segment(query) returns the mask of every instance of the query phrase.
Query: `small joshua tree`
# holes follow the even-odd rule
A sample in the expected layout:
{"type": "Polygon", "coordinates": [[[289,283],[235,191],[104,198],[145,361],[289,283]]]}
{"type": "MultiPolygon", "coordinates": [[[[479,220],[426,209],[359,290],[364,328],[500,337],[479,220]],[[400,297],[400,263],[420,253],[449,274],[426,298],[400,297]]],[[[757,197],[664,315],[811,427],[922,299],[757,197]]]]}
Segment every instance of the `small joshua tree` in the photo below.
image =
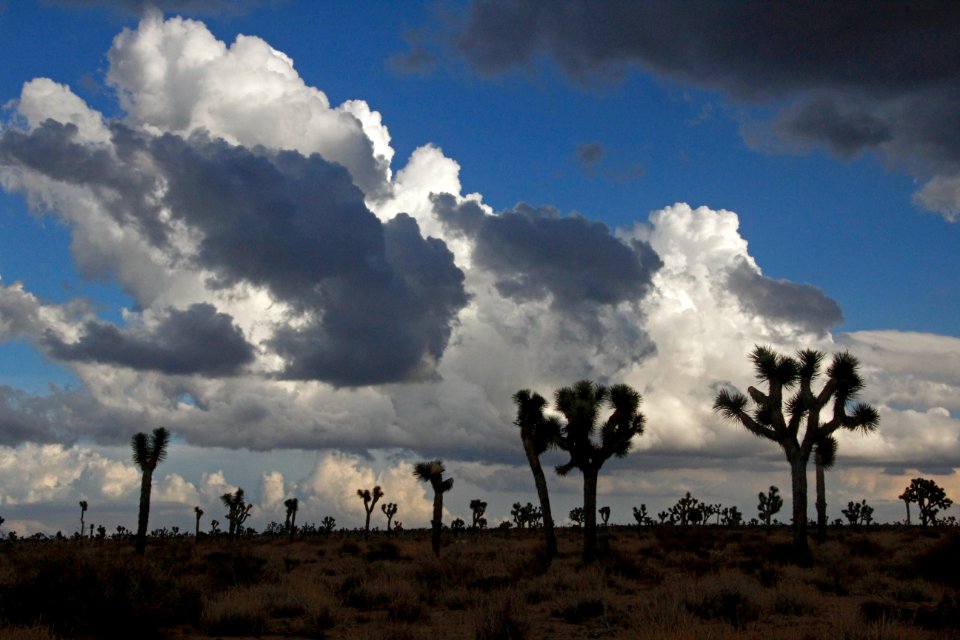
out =
{"type": "Polygon", "coordinates": [[[873,508],[868,505],[865,499],[858,503],[850,501],[846,509],[842,509],[842,513],[847,519],[849,524],[854,527],[858,526],[869,525],[872,521],[873,508]]]}
{"type": "Polygon", "coordinates": [[[762,493],[757,494],[759,498],[758,511],[760,520],[769,528],[772,522],[773,515],[780,511],[783,505],[783,501],[779,494],[779,489],[775,486],[771,486],[766,494],[762,493]]]}
{"type": "Polygon", "coordinates": [[[321,529],[324,533],[328,534],[332,532],[336,527],[336,523],[335,518],[329,516],[325,516],[321,522],[321,529]]]}
{"type": "Polygon", "coordinates": [[[475,499],[470,501],[470,508],[472,512],[472,528],[474,531],[478,531],[482,529],[487,525],[487,521],[484,517],[485,511],[488,503],[479,499],[475,499]]]}
{"type": "Polygon", "coordinates": [[[646,504],[641,504],[639,510],[637,507],[633,507],[633,515],[637,522],[638,527],[648,526],[653,524],[653,519],[648,515],[646,504]]]}
{"type": "Polygon", "coordinates": [[[465,522],[462,518],[455,518],[451,523],[450,527],[452,531],[456,533],[460,533],[464,531],[466,527],[465,522]]]}
{"type": "Polygon", "coordinates": [[[736,527],[741,525],[743,521],[743,517],[742,514],[736,506],[733,506],[728,508],[723,508],[721,512],[721,524],[725,526],[736,527]]]}
{"type": "Polygon", "coordinates": [[[453,478],[443,479],[445,468],[441,460],[418,462],[414,467],[413,473],[414,477],[421,481],[431,483],[434,493],[432,528],[432,548],[436,557],[440,557],[443,500],[443,494],[451,489],[454,482],[453,478]]]}
{"type": "Polygon", "coordinates": [[[239,488],[233,493],[226,493],[221,496],[221,500],[228,509],[227,517],[229,524],[229,534],[231,538],[237,538],[241,537],[244,531],[243,524],[248,518],[253,505],[245,502],[244,490],[239,488]]]}
{"type": "Polygon", "coordinates": [[[693,497],[690,492],[686,492],[685,496],[679,499],[677,503],[670,508],[671,521],[677,523],[682,526],[687,526],[691,524],[700,524],[704,519],[704,505],[697,499],[693,497]]]}
{"type": "Polygon", "coordinates": [[[82,543],[84,535],[85,530],[85,526],[84,522],[85,514],[88,508],[88,504],[86,500],[79,501],[79,505],[81,509],[80,528],[80,539],[82,543]]]}
{"type": "Polygon", "coordinates": [[[295,521],[299,503],[296,497],[287,499],[284,503],[286,510],[285,528],[288,534],[288,539],[292,542],[296,528],[295,521]]]}
{"type": "Polygon", "coordinates": [[[610,516],[611,510],[609,506],[604,506],[599,508],[598,512],[601,517],[602,522],[605,527],[608,525],[608,521],[610,516]]]}
{"type": "Polygon", "coordinates": [[[194,506],[195,520],[195,539],[199,541],[200,531],[200,520],[204,513],[202,509],[198,506],[194,506]]]}
{"type": "Polygon", "coordinates": [[[915,478],[898,498],[905,502],[907,510],[907,524],[910,525],[910,502],[917,502],[920,513],[921,525],[925,527],[931,524],[937,525],[937,513],[942,509],[948,509],[954,502],[946,496],[944,489],[937,485],[933,480],[922,478],[915,478]]]}
{"type": "Polygon", "coordinates": [[[381,509],[386,516],[388,521],[387,530],[388,533],[392,532],[392,522],[397,512],[398,508],[395,503],[387,503],[381,505],[381,509]]]}
{"type": "Polygon", "coordinates": [[[357,489],[357,495],[362,498],[366,515],[365,520],[364,538],[366,539],[369,534],[370,520],[371,514],[377,502],[384,494],[379,485],[374,487],[372,492],[366,489],[357,489]]]}
{"type": "Polygon", "coordinates": [[[584,509],[581,507],[574,507],[569,513],[569,517],[572,522],[578,527],[582,526],[585,518],[584,509]]]}

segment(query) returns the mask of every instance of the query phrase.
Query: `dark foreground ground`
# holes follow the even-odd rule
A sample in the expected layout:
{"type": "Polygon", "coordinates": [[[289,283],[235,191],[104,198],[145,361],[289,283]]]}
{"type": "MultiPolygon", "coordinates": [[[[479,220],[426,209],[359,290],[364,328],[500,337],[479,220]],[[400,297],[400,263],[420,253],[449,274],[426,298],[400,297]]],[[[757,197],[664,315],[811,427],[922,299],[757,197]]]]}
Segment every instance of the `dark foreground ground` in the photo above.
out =
{"type": "Polygon", "coordinates": [[[406,532],[400,537],[340,533],[294,541],[258,538],[233,542],[180,539],[153,544],[140,559],[127,542],[21,542],[0,544],[0,638],[11,640],[66,638],[359,638],[400,640],[566,638],[670,638],[901,639],[960,638],[960,536],[955,528],[935,531],[900,528],[834,531],[826,545],[812,545],[812,563],[796,564],[790,556],[788,531],[653,527],[642,530],[612,527],[601,534],[602,559],[587,567],[579,560],[580,536],[578,530],[560,530],[561,557],[547,567],[540,553],[541,543],[535,532],[501,531],[447,535],[440,560],[431,556],[428,532],[406,532]]]}

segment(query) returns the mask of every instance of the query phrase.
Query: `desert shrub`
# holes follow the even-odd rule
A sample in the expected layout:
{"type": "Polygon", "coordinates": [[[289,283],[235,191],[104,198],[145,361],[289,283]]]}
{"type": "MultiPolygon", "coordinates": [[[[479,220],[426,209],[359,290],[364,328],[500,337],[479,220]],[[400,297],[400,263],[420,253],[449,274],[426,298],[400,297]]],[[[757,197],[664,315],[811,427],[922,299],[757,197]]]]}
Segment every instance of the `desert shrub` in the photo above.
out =
{"type": "Polygon", "coordinates": [[[345,540],[340,547],[339,553],[342,555],[356,556],[360,554],[361,548],[359,544],[353,541],[349,540],[345,540]]]}
{"type": "Polygon", "coordinates": [[[474,640],[522,640],[528,637],[528,626],[524,620],[515,603],[516,598],[508,595],[488,602],[478,611],[475,620],[474,640]]]}
{"type": "Polygon", "coordinates": [[[846,547],[852,556],[864,558],[876,558],[881,556],[885,551],[884,547],[865,535],[856,535],[844,541],[846,547]]]}
{"type": "Polygon", "coordinates": [[[0,625],[0,636],[6,640],[56,640],[57,637],[45,626],[37,623],[30,626],[10,626],[0,625]]]}
{"type": "Polygon", "coordinates": [[[210,579],[212,588],[216,590],[220,590],[232,587],[258,583],[264,580],[267,561],[261,557],[255,556],[245,549],[237,548],[229,551],[215,551],[202,557],[200,570],[210,579]]]}
{"type": "Polygon", "coordinates": [[[812,595],[796,591],[786,591],[782,590],[777,592],[772,605],[772,609],[775,614],[783,616],[804,616],[808,615],[817,616],[823,613],[822,602],[812,595]]]}
{"type": "Polygon", "coordinates": [[[944,583],[956,587],[960,587],[960,573],[957,569],[960,565],[960,534],[952,533],[921,554],[916,559],[915,565],[921,576],[928,580],[944,583]]]}
{"type": "Polygon", "coordinates": [[[757,601],[737,588],[733,587],[724,587],[706,594],[696,600],[688,600],[685,607],[701,619],[709,620],[718,619],[726,622],[735,628],[740,629],[759,618],[761,609],[757,601]]]}
{"type": "Polygon", "coordinates": [[[389,541],[379,541],[365,555],[366,560],[371,562],[387,560],[409,560],[409,558],[403,555],[398,545],[389,541]]]}

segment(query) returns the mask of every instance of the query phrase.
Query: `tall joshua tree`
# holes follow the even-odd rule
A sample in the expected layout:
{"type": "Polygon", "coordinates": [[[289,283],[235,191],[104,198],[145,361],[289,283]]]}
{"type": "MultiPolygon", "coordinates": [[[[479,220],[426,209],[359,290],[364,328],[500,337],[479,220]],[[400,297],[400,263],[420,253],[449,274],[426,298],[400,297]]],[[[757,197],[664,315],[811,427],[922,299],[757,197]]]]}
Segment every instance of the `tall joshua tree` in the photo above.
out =
{"type": "Polygon", "coordinates": [[[487,502],[479,499],[472,499],[469,505],[472,512],[472,529],[477,532],[486,526],[487,522],[484,516],[487,506],[487,502]]]}
{"type": "Polygon", "coordinates": [[[157,465],[165,459],[170,436],[169,432],[162,426],[154,429],[150,436],[142,432],[134,435],[131,442],[133,461],[140,467],[142,474],[136,542],[136,550],[140,555],[145,551],[152,485],[152,477],[157,465]]]}
{"type": "Polygon", "coordinates": [[[443,494],[451,489],[454,482],[453,478],[443,479],[445,468],[441,460],[419,462],[414,466],[413,474],[418,480],[430,483],[434,492],[432,528],[432,548],[435,554],[439,559],[440,553],[443,500],[443,494]]]}
{"type": "Polygon", "coordinates": [[[86,500],[79,501],[79,505],[81,509],[81,515],[80,524],[81,522],[80,531],[80,541],[82,542],[84,537],[85,527],[85,522],[84,524],[85,517],[85,513],[88,508],[88,504],[86,500]]]}
{"type": "Polygon", "coordinates": [[[724,389],[717,394],[713,408],[724,417],[737,421],[755,435],[776,442],[783,450],[790,466],[793,501],[793,542],[795,551],[801,556],[809,552],[807,537],[807,464],[815,445],[829,437],[839,429],[860,430],[866,433],[874,431],[879,423],[879,415],[873,407],[864,403],[851,403],[863,387],[858,360],[846,351],[835,354],[826,372],[827,379],[818,393],[812,387],[820,376],[824,353],[813,350],[802,350],[794,357],[780,355],[768,347],[756,346],[750,355],[757,379],[768,387],[765,393],[752,386],[747,390],[755,406],[752,413],[747,412],[748,398],[741,393],[724,389]],[[821,411],[832,405],[833,417],[829,420],[822,420],[821,411]],[[795,386],[796,390],[789,398],[783,395],[795,386]]]}
{"type": "Polygon", "coordinates": [[[368,538],[369,532],[371,514],[377,502],[384,494],[379,485],[374,487],[372,492],[366,489],[361,489],[357,490],[357,495],[363,499],[365,512],[366,512],[364,538],[368,538]]]}
{"type": "Polygon", "coordinates": [[[243,532],[243,524],[248,518],[253,505],[245,502],[245,494],[243,488],[238,488],[234,493],[226,493],[221,496],[221,501],[228,509],[227,517],[229,524],[229,536],[232,538],[239,538],[243,532]]]}
{"type": "Polygon", "coordinates": [[[542,396],[524,388],[513,395],[513,399],[517,407],[517,415],[514,424],[520,428],[520,435],[524,450],[533,475],[543,517],[543,528],[548,562],[557,556],[557,545],[548,490],[544,473],[539,458],[547,449],[555,446],[559,435],[559,424],[557,420],[545,418],[543,412],[547,402],[542,396]]]}
{"type": "Polygon", "coordinates": [[[625,457],[630,450],[633,436],[643,434],[645,417],[638,409],[643,397],[627,384],[619,384],[607,387],[585,379],[571,386],[558,389],[555,394],[555,407],[565,420],[558,423],[557,446],[570,455],[568,462],[555,468],[558,474],[565,475],[575,468],[580,469],[584,479],[583,495],[584,529],[583,560],[588,563],[596,559],[596,521],[597,517],[596,496],[598,474],[603,464],[611,457],[625,457]],[[608,418],[600,423],[600,413],[604,405],[613,411],[608,418]],[[595,442],[595,434],[599,429],[599,442],[595,442]]]}
{"type": "Polygon", "coordinates": [[[287,529],[289,540],[292,542],[295,530],[295,522],[296,514],[298,509],[299,503],[297,498],[288,498],[284,503],[286,510],[285,528],[287,529]]]}

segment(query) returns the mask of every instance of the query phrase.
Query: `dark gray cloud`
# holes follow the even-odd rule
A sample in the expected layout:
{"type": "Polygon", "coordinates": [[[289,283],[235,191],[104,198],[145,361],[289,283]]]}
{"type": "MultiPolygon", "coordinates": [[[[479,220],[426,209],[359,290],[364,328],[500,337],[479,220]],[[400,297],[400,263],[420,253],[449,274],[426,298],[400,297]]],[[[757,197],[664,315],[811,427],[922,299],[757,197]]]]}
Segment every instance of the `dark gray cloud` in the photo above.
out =
{"type": "Polygon", "coordinates": [[[195,304],[184,310],[170,310],[169,314],[151,334],[141,330],[120,329],[110,323],[88,322],[80,339],[73,343],[65,343],[50,333],[43,342],[52,357],[62,360],[107,363],[139,370],[154,370],[169,374],[199,374],[215,376],[224,376],[238,373],[253,360],[254,352],[230,316],[219,312],[210,304],[195,304]]]}
{"type": "Polygon", "coordinates": [[[758,273],[743,261],[729,273],[727,283],[730,291],[735,294],[743,305],[754,312],[774,320],[783,320],[798,324],[808,330],[820,334],[826,333],[829,329],[843,321],[842,311],[838,304],[814,286],[767,278],[758,273]]]}
{"type": "MultiPolygon", "coordinates": [[[[0,137],[0,164],[31,169],[59,181],[85,186],[97,192],[121,223],[136,225],[150,241],[176,259],[189,259],[214,274],[211,285],[224,288],[243,281],[263,286],[292,307],[300,328],[279,331],[273,346],[289,360],[286,375],[348,385],[394,382],[429,375],[429,365],[441,357],[457,315],[467,300],[461,273],[442,241],[423,238],[414,219],[402,215],[384,225],[368,210],[347,169],[316,154],[307,157],[295,152],[244,148],[201,134],[185,139],[171,134],[153,138],[114,124],[111,149],[80,144],[75,126],[48,121],[30,133],[7,130],[0,137]],[[179,222],[196,232],[198,251],[183,257],[167,225],[179,222]]],[[[119,330],[90,326],[89,344],[80,343],[74,358],[123,342],[119,330]]]]}
{"type": "Polygon", "coordinates": [[[605,153],[604,146],[598,142],[586,142],[578,145],[576,151],[575,157],[582,167],[588,171],[592,171],[597,164],[601,161],[605,153]]]}
{"type": "MultiPolygon", "coordinates": [[[[687,3],[573,0],[569,2],[488,0],[471,2],[459,21],[447,21],[446,44],[481,74],[494,74],[535,64],[546,54],[572,77],[588,85],[616,79],[632,68],[640,68],[705,88],[721,90],[740,102],[787,102],[766,133],[792,145],[821,144],[845,158],[876,148],[893,164],[924,180],[934,176],[953,176],[960,172],[960,27],[960,4],[939,2],[879,3],[862,1],[838,3],[798,2],[700,2],[693,11],[687,3]]],[[[918,201],[953,218],[960,202],[941,203],[919,194],[918,201]]]]}
{"type": "Polygon", "coordinates": [[[630,246],[613,237],[605,224],[574,215],[561,217],[555,209],[548,207],[535,208],[525,204],[495,216],[486,214],[476,203],[468,201],[457,204],[452,196],[445,194],[432,197],[435,212],[447,227],[468,237],[474,242],[474,259],[477,265],[497,275],[496,287],[501,295],[520,301],[550,297],[555,308],[570,311],[600,304],[610,304],[642,298],[649,289],[652,275],[663,263],[648,244],[637,242],[630,246]]]}

